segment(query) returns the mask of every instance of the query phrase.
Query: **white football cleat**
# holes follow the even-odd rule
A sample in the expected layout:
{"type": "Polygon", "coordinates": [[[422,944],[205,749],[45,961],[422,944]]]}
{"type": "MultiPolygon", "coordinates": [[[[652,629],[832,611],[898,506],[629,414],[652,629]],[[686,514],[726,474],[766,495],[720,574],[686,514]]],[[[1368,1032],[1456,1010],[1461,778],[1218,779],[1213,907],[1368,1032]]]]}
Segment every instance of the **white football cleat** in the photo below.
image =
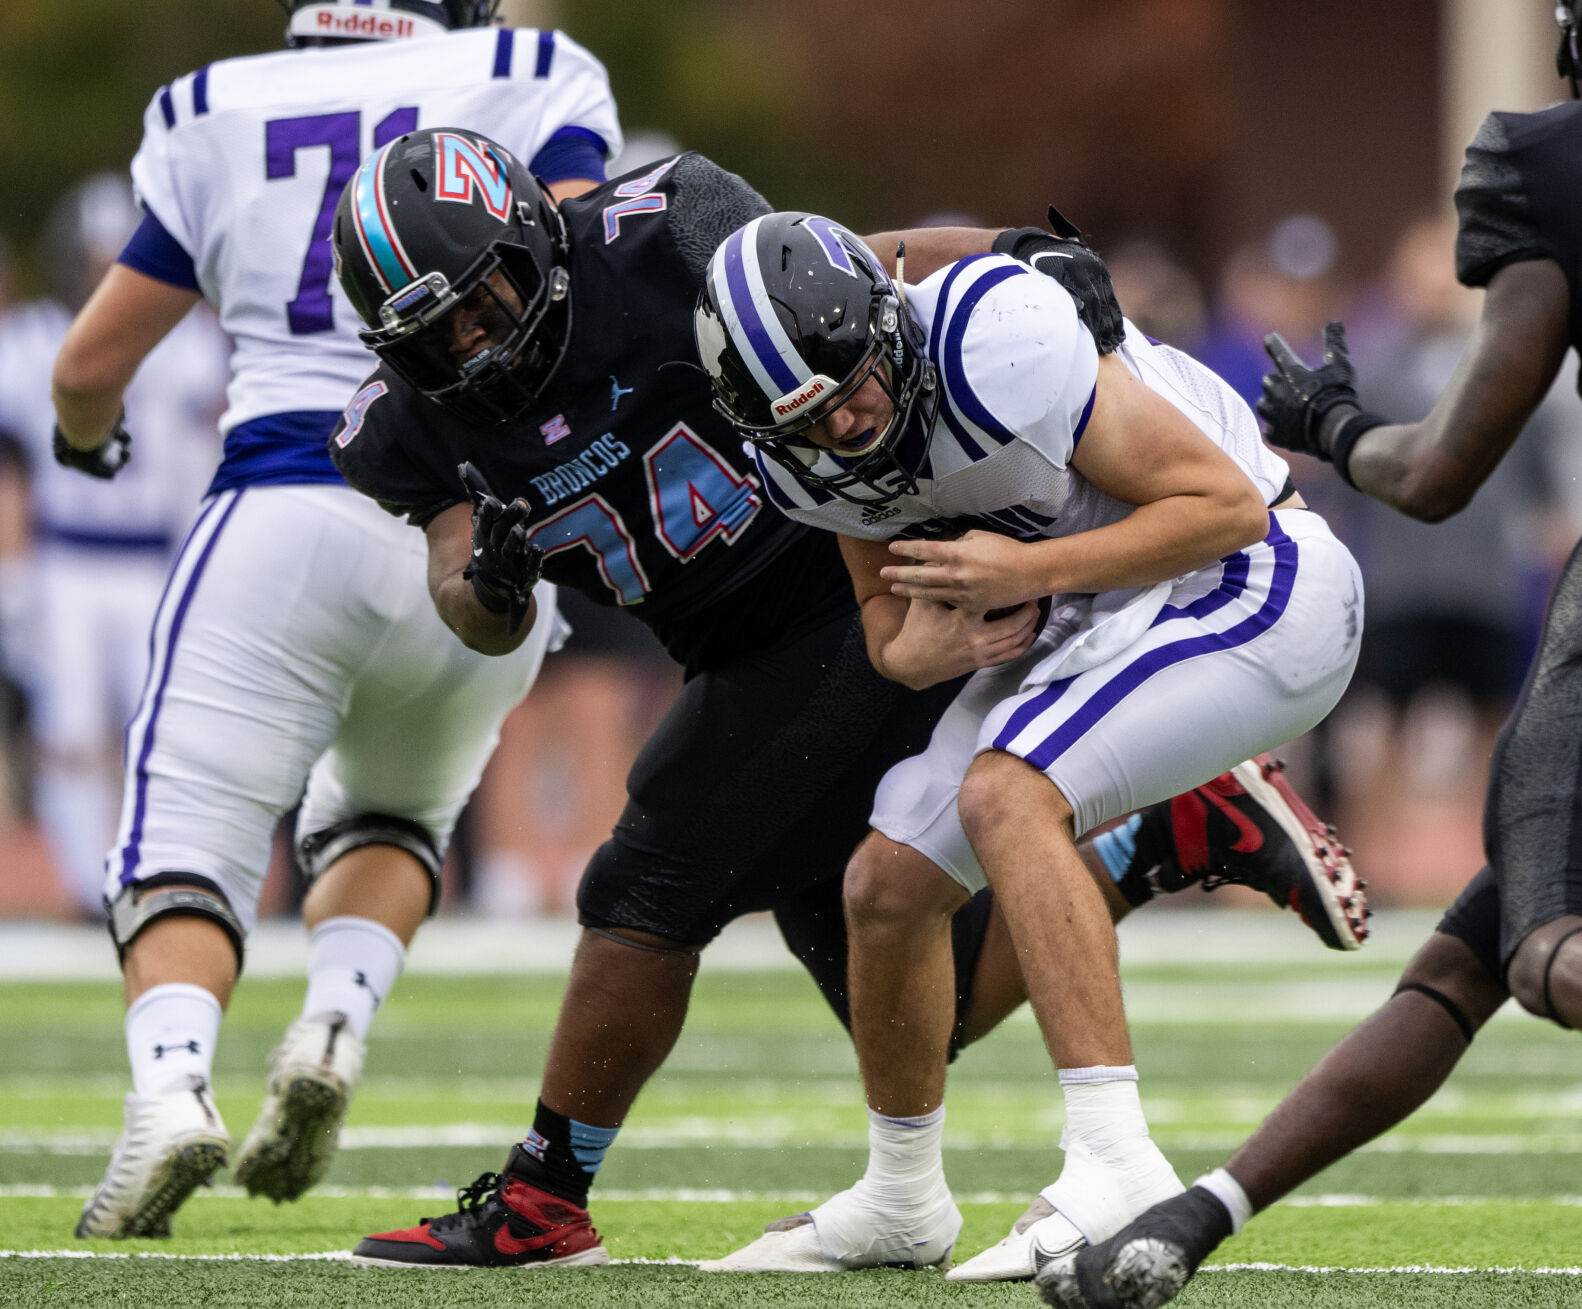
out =
{"type": "Polygon", "coordinates": [[[1123,1178],[1079,1143],[1068,1143],[1061,1177],[1034,1200],[1001,1241],[946,1273],[947,1280],[973,1282],[1030,1280],[1047,1265],[1069,1260],[1088,1244],[1106,1240],[1155,1203],[1179,1194],[1183,1189],[1173,1170],[1150,1140],[1146,1149],[1156,1157],[1150,1169],[1123,1178]]]}
{"type": "Polygon", "coordinates": [[[1038,1195],[1015,1223],[1010,1232],[997,1243],[947,1272],[945,1280],[967,1282],[1030,1281],[1046,1262],[1074,1254],[1086,1244],[1085,1240],[1043,1195],[1038,1195]]]}
{"type": "Polygon", "coordinates": [[[264,1195],[278,1202],[297,1199],[323,1178],[336,1151],[340,1129],[363,1067],[366,1045],[348,1028],[345,1014],[335,1011],[295,1020],[271,1055],[267,1094],[254,1125],[243,1143],[235,1168],[236,1181],[252,1195],[264,1195]]]}
{"type": "Polygon", "coordinates": [[[875,1267],[917,1268],[949,1266],[950,1255],[963,1220],[946,1188],[903,1215],[883,1212],[870,1197],[862,1181],[810,1212],[777,1220],[765,1228],[765,1235],[723,1258],[698,1263],[699,1270],[713,1272],[836,1272],[875,1267]]]}
{"type": "Polygon", "coordinates": [[[199,1185],[207,1185],[216,1171],[225,1165],[231,1140],[215,1107],[207,1080],[192,1074],[170,1089],[147,1099],[128,1093],[124,1103],[124,1130],[115,1145],[105,1177],[84,1208],[74,1234],[79,1237],[138,1238],[169,1238],[171,1216],[199,1185]]]}

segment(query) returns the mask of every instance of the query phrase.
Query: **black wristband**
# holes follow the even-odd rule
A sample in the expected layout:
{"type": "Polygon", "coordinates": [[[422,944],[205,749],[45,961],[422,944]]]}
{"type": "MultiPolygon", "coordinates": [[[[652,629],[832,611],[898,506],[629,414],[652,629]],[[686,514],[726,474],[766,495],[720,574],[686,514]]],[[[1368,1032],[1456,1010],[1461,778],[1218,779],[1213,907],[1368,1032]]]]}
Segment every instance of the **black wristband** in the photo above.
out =
{"type": "Polygon", "coordinates": [[[1349,466],[1351,455],[1358,440],[1369,431],[1386,423],[1385,418],[1347,405],[1340,405],[1324,416],[1320,423],[1331,430],[1327,444],[1330,459],[1341,478],[1354,489],[1358,489],[1350,473],[1349,466]]]}

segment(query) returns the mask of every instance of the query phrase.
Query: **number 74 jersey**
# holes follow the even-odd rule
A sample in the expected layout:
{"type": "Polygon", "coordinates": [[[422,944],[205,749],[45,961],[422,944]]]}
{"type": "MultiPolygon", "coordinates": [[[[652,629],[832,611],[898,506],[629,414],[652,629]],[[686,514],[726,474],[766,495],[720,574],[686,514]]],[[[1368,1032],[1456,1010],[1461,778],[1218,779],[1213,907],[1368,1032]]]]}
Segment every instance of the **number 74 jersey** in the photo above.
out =
{"type": "Polygon", "coordinates": [[[561,205],[572,243],[568,349],[536,401],[513,421],[477,428],[420,395],[384,366],[358,392],[330,443],[333,460],[351,485],[420,528],[468,496],[456,472],[461,460],[475,463],[501,500],[525,499],[532,542],[546,550],[545,577],[600,602],[629,608],[670,642],[683,625],[748,581],[807,531],[769,508],[741,438],[713,407],[709,377],[696,365],[691,322],[706,263],[716,247],[741,222],[767,211],[767,204],[746,182],[690,152],[618,179],[561,205]]]}
{"type": "Polygon", "coordinates": [[[458,126],[491,135],[527,162],[570,132],[595,141],[607,158],[622,145],[615,107],[602,64],[561,32],[473,28],[439,36],[275,53],[218,62],[160,89],[146,111],[144,140],[131,166],[140,201],[191,258],[197,281],[237,345],[222,432],[264,416],[315,410],[339,413],[376,362],[355,334],[360,324],[334,277],[330,236],[335,203],[365,154],[418,127],[458,126]]]}

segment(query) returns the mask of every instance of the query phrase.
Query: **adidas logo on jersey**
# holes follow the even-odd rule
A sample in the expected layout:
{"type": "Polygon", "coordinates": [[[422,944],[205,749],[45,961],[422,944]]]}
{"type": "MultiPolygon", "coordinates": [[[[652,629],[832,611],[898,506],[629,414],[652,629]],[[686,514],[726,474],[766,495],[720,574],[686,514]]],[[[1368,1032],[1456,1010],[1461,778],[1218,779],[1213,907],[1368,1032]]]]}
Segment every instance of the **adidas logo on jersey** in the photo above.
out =
{"type": "Polygon", "coordinates": [[[900,508],[893,506],[884,507],[870,506],[862,509],[860,521],[863,526],[870,526],[886,520],[901,513],[900,508]]]}

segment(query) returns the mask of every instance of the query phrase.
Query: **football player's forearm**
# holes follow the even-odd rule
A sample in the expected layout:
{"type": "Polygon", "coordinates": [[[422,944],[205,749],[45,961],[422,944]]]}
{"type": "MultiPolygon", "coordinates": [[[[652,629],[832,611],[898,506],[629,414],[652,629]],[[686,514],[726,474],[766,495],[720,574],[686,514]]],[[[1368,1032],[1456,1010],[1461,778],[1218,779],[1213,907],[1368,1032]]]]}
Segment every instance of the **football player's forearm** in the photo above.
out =
{"type": "Polygon", "coordinates": [[[896,276],[895,257],[898,245],[905,243],[905,278],[908,283],[915,284],[942,268],[975,254],[987,253],[1002,229],[990,229],[959,227],[936,227],[877,233],[863,238],[890,276],[896,276]]]}
{"type": "Polygon", "coordinates": [[[156,281],[119,263],[109,271],[69,328],[53,368],[52,389],[59,425],[68,443],[84,451],[101,445],[121,412],[122,396],[146,356],[200,298],[197,293],[156,281]]]}
{"type": "Polygon", "coordinates": [[[511,653],[524,642],[537,618],[536,596],[530,599],[526,617],[515,632],[510,631],[507,614],[491,612],[477,600],[471,583],[458,570],[430,590],[436,609],[444,624],[470,649],[490,657],[511,653]]]}
{"type": "Polygon", "coordinates": [[[78,450],[91,451],[104,444],[121,411],[121,391],[94,393],[80,393],[64,390],[58,386],[53,391],[57,425],[68,443],[78,450]]]}
{"type": "Polygon", "coordinates": [[[1501,460],[1546,395],[1569,347],[1570,293],[1565,274],[1553,260],[1536,259],[1510,264],[1490,280],[1480,320],[1448,386],[1421,423],[1380,426],[1364,432],[1352,449],[1346,470],[1356,488],[1419,520],[1438,522],[1463,508],[1501,460]]]}
{"type": "Polygon", "coordinates": [[[1115,524],[1029,546],[1029,550],[1046,554],[1048,594],[1063,592],[1090,593],[1147,585],[1191,573],[1263,539],[1268,530],[1268,512],[1249,481],[1244,495],[1240,486],[1226,488],[1224,494],[1186,494],[1170,496],[1139,507],[1115,524]]]}

